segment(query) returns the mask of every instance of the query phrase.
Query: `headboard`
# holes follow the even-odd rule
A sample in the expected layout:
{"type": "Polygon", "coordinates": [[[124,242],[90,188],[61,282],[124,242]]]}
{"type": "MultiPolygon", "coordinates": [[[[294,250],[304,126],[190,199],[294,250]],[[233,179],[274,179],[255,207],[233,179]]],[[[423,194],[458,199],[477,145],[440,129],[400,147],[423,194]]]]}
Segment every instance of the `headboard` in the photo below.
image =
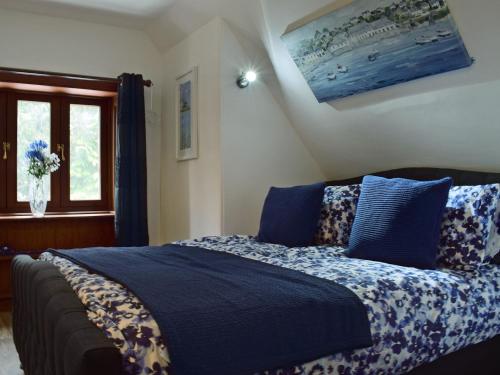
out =
{"type": "MultiPolygon", "coordinates": [[[[372,173],[370,174],[373,175],[389,178],[404,178],[418,180],[433,180],[443,178],[448,176],[453,178],[453,183],[458,186],[463,185],[480,185],[485,184],[500,183],[500,173],[481,172],[450,169],[428,168],[406,168],[372,173]]],[[[345,185],[361,183],[363,176],[348,179],[332,181],[328,181],[326,185],[345,185]]]]}

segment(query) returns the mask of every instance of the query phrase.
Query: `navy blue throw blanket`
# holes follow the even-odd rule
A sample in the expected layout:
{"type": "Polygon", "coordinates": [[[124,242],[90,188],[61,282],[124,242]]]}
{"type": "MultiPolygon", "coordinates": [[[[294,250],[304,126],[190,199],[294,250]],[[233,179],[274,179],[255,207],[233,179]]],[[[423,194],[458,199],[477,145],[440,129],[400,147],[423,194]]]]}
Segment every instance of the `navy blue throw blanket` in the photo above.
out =
{"type": "Polygon", "coordinates": [[[139,298],[150,311],[158,324],[167,345],[171,359],[172,371],[175,375],[229,375],[250,374],[268,369],[282,368],[299,364],[341,351],[371,346],[371,335],[365,307],[354,293],[339,284],[302,273],[225,253],[194,247],[169,245],[161,247],[114,248],[77,249],[51,252],[124,285],[139,298]]]}

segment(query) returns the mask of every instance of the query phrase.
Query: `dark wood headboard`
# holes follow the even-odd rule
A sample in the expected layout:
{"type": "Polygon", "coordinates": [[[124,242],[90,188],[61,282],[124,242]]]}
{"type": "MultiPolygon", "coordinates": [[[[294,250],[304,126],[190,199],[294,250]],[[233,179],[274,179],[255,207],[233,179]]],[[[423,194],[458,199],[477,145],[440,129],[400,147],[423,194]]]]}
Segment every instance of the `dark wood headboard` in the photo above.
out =
{"type": "MultiPolygon", "coordinates": [[[[454,185],[458,186],[463,185],[480,185],[485,184],[500,183],[500,173],[482,172],[457,170],[453,169],[425,168],[406,168],[372,173],[369,174],[389,178],[404,178],[418,180],[433,180],[452,176],[454,185]]],[[[353,178],[326,182],[329,185],[345,185],[361,183],[363,176],[353,178]]]]}

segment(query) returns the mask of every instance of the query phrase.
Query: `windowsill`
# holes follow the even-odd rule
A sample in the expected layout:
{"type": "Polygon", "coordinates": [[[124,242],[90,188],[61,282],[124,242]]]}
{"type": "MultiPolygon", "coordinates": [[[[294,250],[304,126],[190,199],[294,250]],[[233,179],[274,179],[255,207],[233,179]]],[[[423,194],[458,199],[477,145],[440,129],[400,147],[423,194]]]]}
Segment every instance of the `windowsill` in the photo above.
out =
{"type": "Polygon", "coordinates": [[[86,211],[84,212],[52,212],[46,213],[44,217],[38,218],[29,213],[6,213],[0,214],[0,221],[5,220],[10,220],[8,221],[17,220],[21,220],[19,221],[28,220],[43,220],[64,219],[83,218],[81,219],[90,218],[98,218],[115,217],[115,211],[86,211]]]}

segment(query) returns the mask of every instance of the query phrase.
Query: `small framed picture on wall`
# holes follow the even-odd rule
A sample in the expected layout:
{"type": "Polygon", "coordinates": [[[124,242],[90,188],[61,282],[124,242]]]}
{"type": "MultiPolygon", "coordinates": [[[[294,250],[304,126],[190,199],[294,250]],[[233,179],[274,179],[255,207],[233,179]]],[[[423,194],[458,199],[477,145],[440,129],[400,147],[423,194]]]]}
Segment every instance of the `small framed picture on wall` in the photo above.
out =
{"type": "Polygon", "coordinates": [[[176,157],[178,161],[188,160],[198,158],[198,71],[197,67],[194,67],[187,72],[176,79],[175,92],[175,105],[176,127],[176,157]]]}

